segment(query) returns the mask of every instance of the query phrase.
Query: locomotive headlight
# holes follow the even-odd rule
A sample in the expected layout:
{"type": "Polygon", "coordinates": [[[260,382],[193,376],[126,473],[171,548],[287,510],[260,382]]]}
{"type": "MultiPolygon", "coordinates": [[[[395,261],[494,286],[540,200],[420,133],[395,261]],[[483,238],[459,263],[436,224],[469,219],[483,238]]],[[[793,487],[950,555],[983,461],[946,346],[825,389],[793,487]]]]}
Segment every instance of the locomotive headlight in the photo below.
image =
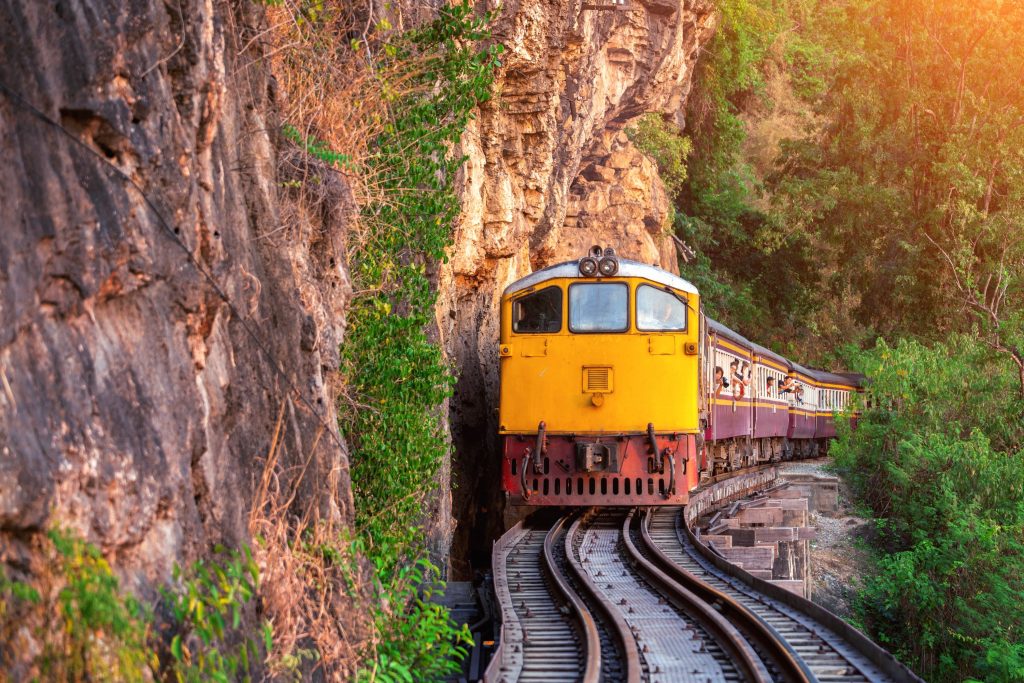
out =
{"type": "Polygon", "coordinates": [[[579,272],[586,277],[592,277],[598,272],[599,265],[597,260],[589,256],[581,259],[579,263],[579,272]]]}
{"type": "Polygon", "coordinates": [[[607,277],[615,275],[618,271],[619,265],[617,259],[611,256],[606,256],[601,259],[598,264],[598,269],[601,275],[607,277]]]}

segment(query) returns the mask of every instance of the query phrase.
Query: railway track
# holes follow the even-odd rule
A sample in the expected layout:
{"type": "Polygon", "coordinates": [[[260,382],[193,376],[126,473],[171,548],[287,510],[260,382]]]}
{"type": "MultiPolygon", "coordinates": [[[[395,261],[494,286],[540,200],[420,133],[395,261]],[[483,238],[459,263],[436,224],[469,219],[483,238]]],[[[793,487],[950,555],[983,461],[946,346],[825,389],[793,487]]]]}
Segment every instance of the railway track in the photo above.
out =
{"type": "Polygon", "coordinates": [[[551,524],[532,527],[517,526],[508,544],[502,548],[503,563],[496,566],[495,585],[503,615],[503,649],[507,662],[500,680],[532,682],[584,681],[588,683],[598,683],[601,666],[601,652],[595,623],[590,613],[567,583],[563,563],[556,560],[558,541],[565,536],[563,527],[567,519],[562,518],[551,524]]]}
{"type": "Polygon", "coordinates": [[[886,672],[827,625],[789,605],[765,595],[754,588],[714,566],[702,556],[684,528],[681,508],[661,508],[644,511],[642,523],[642,534],[661,566],[727,615],[775,663],[777,671],[787,680],[799,680],[844,683],[894,680],[886,672]]]}
{"type": "Polygon", "coordinates": [[[647,558],[639,547],[633,510],[606,508],[531,526],[519,526],[495,550],[501,561],[495,574],[495,584],[504,617],[502,647],[492,663],[490,681],[625,681],[629,683],[689,680],[718,681],[768,680],[767,672],[746,641],[715,609],[673,582],[647,558]]]}
{"type": "Polygon", "coordinates": [[[915,681],[919,679],[857,631],[819,607],[790,594],[743,579],[709,557],[687,530],[682,507],[647,508],[596,508],[529,525],[517,525],[496,544],[494,554],[495,587],[502,613],[501,642],[483,680],[501,683],[520,681],[650,682],[695,681],[780,681],[838,683],[869,681],[915,681]]]}

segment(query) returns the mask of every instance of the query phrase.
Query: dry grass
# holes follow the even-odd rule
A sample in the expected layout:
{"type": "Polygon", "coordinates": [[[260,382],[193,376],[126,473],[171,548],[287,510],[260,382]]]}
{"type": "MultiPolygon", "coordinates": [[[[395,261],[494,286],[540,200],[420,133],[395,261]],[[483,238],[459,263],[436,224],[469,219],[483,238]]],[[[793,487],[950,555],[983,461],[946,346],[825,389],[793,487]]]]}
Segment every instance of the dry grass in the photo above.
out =
{"type": "MultiPolygon", "coordinates": [[[[313,651],[328,680],[347,680],[352,676],[373,630],[371,600],[372,570],[352,552],[345,526],[338,520],[322,516],[316,502],[298,501],[299,489],[309,467],[312,455],[301,467],[288,471],[279,462],[280,440],[286,404],[282,404],[249,521],[249,530],[256,542],[254,554],[261,571],[260,594],[263,607],[273,626],[275,647],[268,664],[275,675],[294,673],[303,659],[309,660],[313,651]]],[[[324,435],[320,432],[312,444],[311,453],[315,452],[319,441],[324,435]]],[[[335,495],[332,490],[323,495],[335,495]]]]}
{"type": "MultiPolygon", "coordinates": [[[[391,106],[415,93],[422,58],[403,59],[395,54],[389,41],[430,16],[429,6],[400,9],[386,4],[387,9],[361,1],[345,6],[325,2],[323,8],[311,16],[309,0],[286,0],[281,4],[268,8],[267,53],[279,90],[279,103],[282,127],[294,129],[305,141],[315,141],[325,148],[346,156],[346,161],[323,163],[296,147],[296,154],[279,154],[279,176],[305,206],[323,213],[337,204],[337,181],[327,176],[340,176],[355,208],[388,202],[368,164],[372,143],[392,120],[391,106]]],[[[346,249],[350,255],[372,239],[372,225],[355,210],[345,216],[348,227],[346,249]]]]}

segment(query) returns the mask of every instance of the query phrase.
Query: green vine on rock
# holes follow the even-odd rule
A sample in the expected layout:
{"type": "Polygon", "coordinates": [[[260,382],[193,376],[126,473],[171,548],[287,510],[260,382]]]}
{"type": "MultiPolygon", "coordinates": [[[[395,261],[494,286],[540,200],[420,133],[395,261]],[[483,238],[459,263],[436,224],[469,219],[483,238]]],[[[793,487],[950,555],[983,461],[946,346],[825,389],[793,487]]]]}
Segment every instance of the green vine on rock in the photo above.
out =
{"type": "Polygon", "coordinates": [[[340,425],[351,446],[352,476],[357,525],[367,553],[376,568],[383,608],[376,621],[377,638],[371,664],[359,676],[367,680],[435,680],[457,666],[469,633],[454,628],[446,611],[426,600],[439,572],[426,559],[422,525],[426,514],[425,503],[450,449],[441,410],[453,387],[453,377],[439,347],[430,337],[437,294],[431,275],[452,242],[451,228],[461,209],[453,181],[464,159],[453,152],[477,105],[488,98],[501,45],[480,48],[487,39],[486,18],[475,17],[471,6],[466,2],[441,9],[438,18],[423,27],[403,32],[381,52],[386,63],[378,72],[393,74],[398,94],[391,103],[388,121],[371,145],[363,173],[372,178],[377,198],[363,206],[361,218],[366,236],[350,261],[357,292],[349,312],[347,336],[340,352],[349,401],[340,411],[340,425]]]}
{"type": "MultiPolygon", "coordinates": [[[[362,219],[369,233],[363,247],[355,252],[351,265],[358,292],[350,311],[346,342],[342,346],[343,372],[356,407],[341,410],[341,425],[352,447],[353,481],[358,525],[373,545],[384,550],[393,545],[412,550],[421,518],[423,498],[449,449],[439,410],[452,389],[452,376],[437,345],[428,336],[437,294],[428,274],[451,243],[451,227],[461,208],[452,181],[463,159],[451,153],[478,103],[487,99],[499,48],[478,50],[476,45],[487,37],[483,20],[474,17],[468,3],[443,9],[438,19],[424,27],[403,33],[394,45],[394,61],[408,63],[417,88],[393,105],[392,119],[373,145],[366,172],[373,175],[381,198],[364,207],[362,219]]],[[[386,575],[392,567],[380,567],[386,575]]]]}

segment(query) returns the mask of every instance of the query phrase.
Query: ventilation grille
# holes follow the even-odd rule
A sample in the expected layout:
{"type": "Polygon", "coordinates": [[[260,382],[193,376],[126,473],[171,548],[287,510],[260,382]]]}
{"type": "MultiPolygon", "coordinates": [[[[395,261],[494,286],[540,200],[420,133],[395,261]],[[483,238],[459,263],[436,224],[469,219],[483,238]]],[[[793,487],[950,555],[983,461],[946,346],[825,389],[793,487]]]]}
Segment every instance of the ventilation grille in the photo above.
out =
{"type": "Polygon", "coordinates": [[[583,374],[583,391],[589,393],[608,393],[612,391],[612,367],[585,367],[583,374]]]}

